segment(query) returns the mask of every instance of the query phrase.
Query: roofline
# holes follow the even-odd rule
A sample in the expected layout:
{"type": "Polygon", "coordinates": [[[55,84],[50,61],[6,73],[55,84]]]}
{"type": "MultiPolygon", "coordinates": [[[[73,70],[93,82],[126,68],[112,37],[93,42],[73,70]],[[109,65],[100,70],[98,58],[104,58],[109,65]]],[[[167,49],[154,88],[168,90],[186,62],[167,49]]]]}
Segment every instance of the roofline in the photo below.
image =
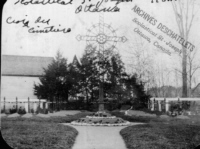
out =
{"type": "Polygon", "coordinates": [[[1,74],[1,76],[14,76],[27,77],[41,77],[45,75],[27,75],[13,74],[1,74]]]}
{"type": "Polygon", "coordinates": [[[54,60],[54,57],[50,57],[40,56],[32,56],[20,55],[5,55],[3,53],[1,57],[5,56],[9,56],[20,57],[35,57],[48,58],[53,58],[54,60]]]}
{"type": "Polygon", "coordinates": [[[82,65],[82,64],[79,57],[75,54],[73,59],[72,62],[72,64],[75,58],[76,58],[79,64],[82,65]]]}

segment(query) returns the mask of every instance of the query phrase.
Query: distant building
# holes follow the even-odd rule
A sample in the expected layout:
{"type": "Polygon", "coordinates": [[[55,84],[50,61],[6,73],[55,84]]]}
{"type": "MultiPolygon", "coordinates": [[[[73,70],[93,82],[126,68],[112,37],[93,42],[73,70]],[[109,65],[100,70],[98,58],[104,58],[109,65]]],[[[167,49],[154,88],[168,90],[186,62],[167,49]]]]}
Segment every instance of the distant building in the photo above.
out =
{"type": "Polygon", "coordinates": [[[78,58],[77,57],[75,54],[72,62],[72,65],[76,67],[81,65],[80,59],[78,58]]]}
{"type": "Polygon", "coordinates": [[[39,77],[41,77],[44,73],[44,68],[47,68],[49,64],[51,64],[53,60],[53,57],[44,57],[24,56],[6,55],[2,55],[1,70],[1,99],[5,97],[7,99],[14,99],[14,101],[16,97],[19,99],[26,99],[29,97],[30,99],[34,99],[38,98],[34,95],[34,83],[39,83],[39,77]]]}

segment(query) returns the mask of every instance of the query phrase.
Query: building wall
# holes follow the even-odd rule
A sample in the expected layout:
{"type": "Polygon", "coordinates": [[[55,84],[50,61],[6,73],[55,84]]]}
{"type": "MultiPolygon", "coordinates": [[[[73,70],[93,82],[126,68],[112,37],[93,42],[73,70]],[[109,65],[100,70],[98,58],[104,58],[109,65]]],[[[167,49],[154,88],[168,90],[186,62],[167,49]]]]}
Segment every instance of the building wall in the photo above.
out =
{"type": "Polygon", "coordinates": [[[40,82],[38,77],[32,77],[14,76],[1,76],[1,98],[2,100],[5,96],[6,99],[11,99],[15,100],[17,96],[18,99],[28,99],[28,96],[31,99],[37,99],[37,98],[34,94],[34,83],[38,84],[40,82]]]}

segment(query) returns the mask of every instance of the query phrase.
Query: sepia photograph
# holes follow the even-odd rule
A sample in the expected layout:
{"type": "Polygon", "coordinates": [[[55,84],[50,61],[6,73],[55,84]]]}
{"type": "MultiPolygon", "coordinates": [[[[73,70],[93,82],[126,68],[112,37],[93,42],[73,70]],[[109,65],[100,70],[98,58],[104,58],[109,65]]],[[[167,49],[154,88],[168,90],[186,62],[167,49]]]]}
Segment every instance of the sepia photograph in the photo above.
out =
{"type": "Polygon", "coordinates": [[[200,0],[194,0],[7,0],[4,4],[2,11],[1,46],[1,73],[0,124],[1,136],[8,147],[15,149],[196,149],[200,148],[200,27],[200,0]]]}

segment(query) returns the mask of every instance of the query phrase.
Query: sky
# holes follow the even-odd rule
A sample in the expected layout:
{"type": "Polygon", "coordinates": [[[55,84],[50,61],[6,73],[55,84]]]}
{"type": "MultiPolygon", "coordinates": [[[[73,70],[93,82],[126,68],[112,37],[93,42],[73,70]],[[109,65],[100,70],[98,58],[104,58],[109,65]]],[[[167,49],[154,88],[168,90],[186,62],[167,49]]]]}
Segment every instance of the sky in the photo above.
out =
{"type": "MultiPolygon", "coordinates": [[[[81,57],[87,44],[86,41],[79,41],[75,38],[79,35],[93,35],[87,30],[89,29],[97,35],[98,35],[98,29],[92,26],[99,23],[99,12],[83,12],[75,13],[76,8],[81,5],[81,0],[73,0],[72,5],[49,4],[45,5],[37,4],[33,4],[23,5],[19,3],[15,4],[18,0],[8,0],[6,4],[4,5],[2,21],[2,55],[42,56],[47,57],[55,57],[56,53],[58,50],[71,62],[75,54],[76,56],[81,57]],[[29,33],[28,30],[32,27],[37,28],[42,28],[55,25],[55,28],[65,29],[71,28],[71,32],[65,33],[29,33]],[[10,22],[24,19],[29,22],[29,26],[30,28],[24,27],[22,22],[17,24],[15,23],[7,24],[8,17],[10,22]],[[46,23],[34,23],[40,17],[45,20],[49,20],[48,24],[46,23]]],[[[120,12],[108,12],[104,13],[104,23],[112,27],[118,37],[126,36],[127,42],[117,42],[115,50],[119,52],[122,56],[124,63],[128,63],[128,59],[132,56],[126,51],[133,51],[136,47],[135,39],[142,40],[148,47],[146,51],[155,61],[157,63],[161,63],[169,68],[176,65],[179,57],[177,53],[172,53],[171,56],[163,52],[154,46],[153,43],[158,40],[134,23],[132,20],[136,18],[146,26],[151,28],[152,30],[165,37],[166,41],[171,41],[176,46],[180,48],[180,44],[178,44],[169,38],[154,26],[136,14],[132,9],[135,5],[139,6],[144,11],[157,20],[157,23],[162,23],[175,32],[179,33],[172,7],[171,2],[167,2],[151,3],[151,0],[134,0],[131,2],[124,2],[119,4],[120,12]],[[137,28],[150,37],[152,43],[149,43],[133,30],[137,28]]],[[[189,41],[195,45],[198,49],[199,42],[200,30],[198,26],[199,22],[199,15],[197,14],[192,27],[189,41]]],[[[98,0],[88,0],[81,6],[83,7],[90,4],[96,4],[98,0]]],[[[115,2],[108,2],[104,3],[104,7],[115,6],[115,2]]],[[[105,34],[113,35],[111,29],[107,29],[105,34]]],[[[200,54],[197,49],[196,57],[198,58],[200,54]]],[[[173,50],[165,45],[164,47],[169,50],[173,50]]],[[[97,41],[95,44],[98,46],[97,41]]]]}

